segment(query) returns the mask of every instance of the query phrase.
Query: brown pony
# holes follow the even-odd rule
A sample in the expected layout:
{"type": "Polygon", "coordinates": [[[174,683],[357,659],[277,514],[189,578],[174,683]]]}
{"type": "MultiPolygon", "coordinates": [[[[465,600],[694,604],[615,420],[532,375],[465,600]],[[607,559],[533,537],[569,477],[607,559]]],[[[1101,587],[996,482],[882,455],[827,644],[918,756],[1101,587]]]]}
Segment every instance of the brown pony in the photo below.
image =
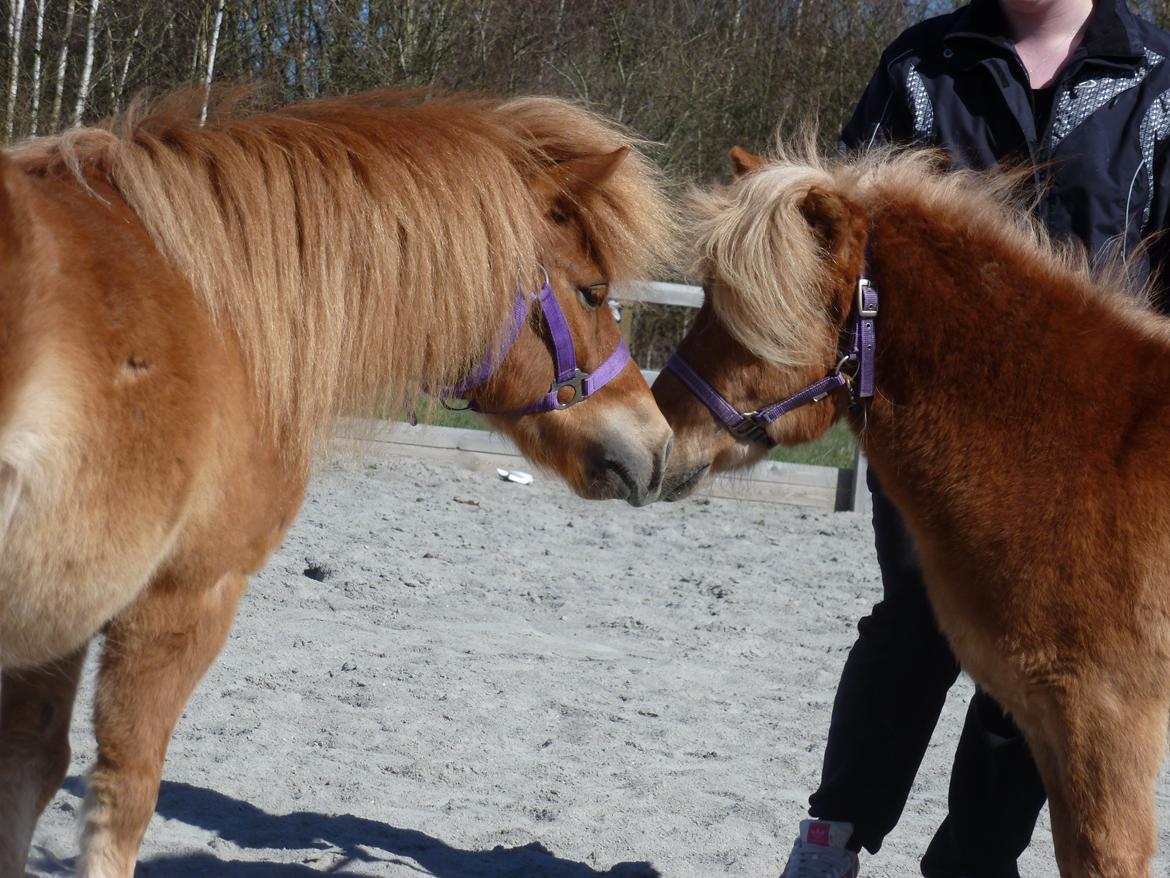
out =
{"type": "MultiPolygon", "coordinates": [[[[87,643],[104,634],[95,708],[98,759],[89,781],[79,872],[89,878],[130,877],[155,801],[168,739],[188,696],[223,644],[246,580],[280,543],[302,500],[313,452],[329,435],[332,416],[412,403],[419,388],[449,387],[495,352],[512,319],[518,288],[537,290],[548,273],[584,370],[605,361],[620,337],[604,296],[607,281],[647,276],[671,243],[671,215],[657,178],[626,134],[590,113],[556,99],[419,98],[381,91],[258,114],[225,114],[207,124],[175,104],[19,147],[0,159],[0,687],[0,876],[22,875],[33,826],[67,770],[69,719],[87,643]]],[[[637,368],[629,363],[595,397],[566,411],[493,418],[533,459],[556,470],[583,496],[642,502],[657,495],[671,436],[637,368]]],[[[470,394],[485,411],[508,411],[549,393],[552,366],[545,324],[521,312],[520,334],[491,379],[470,394]]]]}
{"type": "MultiPolygon", "coordinates": [[[[849,351],[860,278],[865,273],[879,291],[874,396],[860,399],[857,375],[827,400],[796,409],[768,426],[766,438],[785,444],[811,441],[839,418],[847,418],[881,482],[904,515],[916,539],[934,611],[964,668],[1012,713],[1029,741],[1049,794],[1055,845],[1061,876],[1147,876],[1156,841],[1154,786],[1164,754],[1170,705],[1170,472],[1163,464],[1170,442],[1170,323],[1126,295],[1123,278],[1089,274],[1082,257],[1055,249],[1010,195],[1013,180],[963,172],[943,173],[929,152],[878,153],[837,163],[788,154],[767,162],[736,152],[743,174],[731,186],[697,196],[699,256],[708,298],[679,350],[686,362],[740,412],[779,400],[833,373],[849,351]]],[[[663,496],[678,499],[711,472],[746,466],[763,455],[766,443],[733,437],[674,371],[663,371],[653,390],[676,435],[663,496]]]]}

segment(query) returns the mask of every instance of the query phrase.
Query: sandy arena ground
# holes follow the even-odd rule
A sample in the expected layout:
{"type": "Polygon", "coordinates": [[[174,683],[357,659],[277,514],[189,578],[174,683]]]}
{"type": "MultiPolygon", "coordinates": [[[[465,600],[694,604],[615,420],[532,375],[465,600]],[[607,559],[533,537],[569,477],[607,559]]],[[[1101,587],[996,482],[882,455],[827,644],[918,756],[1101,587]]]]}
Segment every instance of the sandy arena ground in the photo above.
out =
{"type": "MultiPolygon", "coordinates": [[[[636,511],[620,503],[586,503],[546,476],[527,488],[451,467],[380,458],[322,468],[292,534],[247,595],[230,642],[189,705],[173,739],[158,809],[143,847],[138,876],[244,878],[319,874],[457,878],[692,878],[777,876],[816,778],[835,684],[859,618],[881,594],[868,523],[861,516],[704,498],[636,511]]],[[[862,876],[910,876],[944,810],[948,769],[971,686],[963,681],[952,694],[903,820],[880,854],[864,861],[862,876]]],[[[35,839],[32,876],[70,875],[85,770],[91,760],[92,667],[78,705],[71,776],[44,816],[35,839]]],[[[1056,875],[1046,817],[1021,870],[1028,876],[1056,875]]],[[[1162,833],[1155,876],[1170,873],[1170,781],[1159,787],[1162,833]]]]}

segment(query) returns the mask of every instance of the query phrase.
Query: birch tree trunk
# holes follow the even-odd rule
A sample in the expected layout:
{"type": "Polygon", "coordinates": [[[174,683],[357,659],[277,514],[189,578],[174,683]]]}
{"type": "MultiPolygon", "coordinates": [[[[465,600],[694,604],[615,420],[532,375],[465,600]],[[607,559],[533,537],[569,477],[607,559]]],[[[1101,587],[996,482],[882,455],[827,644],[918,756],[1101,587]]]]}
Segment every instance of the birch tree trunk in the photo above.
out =
{"type": "Polygon", "coordinates": [[[317,62],[315,72],[315,81],[314,96],[319,96],[325,86],[332,82],[333,72],[332,55],[334,43],[329,30],[328,11],[324,3],[319,7],[310,0],[308,4],[308,14],[312,25],[314,38],[313,42],[317,62]]]}
{"type": "Polygon", "coordinates": [[[208,10],[205,2],[201,8],[198,25],[195,33],[194,50],[191,57],[188,76],[188,81],[195,81],[197,77],[202,78],[201,69],[205,64],[207,43],[205,31],[208,23],[208,10]]]}
{"type": "MultiPolygon", "coordinates": [[[[113,61],[115,54],[113,30],[113,22],[108,20],[105,28],[106,42],[106,55],[107,61],[105,66],[106,77],[108,81],[110,105],[114,113],[120,109],[117,86],[117,71],[113,61]]],[[[97,88],[96,81],[94,87],[95,92],[97,88]]]]}
{"type": "MultiPolygon", "coordinates": [[[[135,28],[126,46],[121,65],[120,71],[112,71],[111,76],[115,76],[114,99],[113,107],[115,112],[119,112],[125,103],[126,95],[126,86],[130,68],[146,17],[148,7],[144,3],[137,20],[135,28]]],[[[114,53],[111,47],[109,64],[113,65],[114,59],[114,53]]]]}
{"type": "Polygon", "coordinates": [[[213,78],[219,37],[225,5],[225,0],[219,0],[213,25],[204,80],[204,99],[201,111],[200,120],[201,126],[206,122],[211,90],[211,83],[213,78]]]}
{"type": "Polygon", "coordinates": [[[563,30],[565,13],[565,0],[558,0],[558,3],[552,40],[546,51],[546,56],[541,63],[538,78],[539,87],[543,90],[545,82],[545,76],[546,68],[553,68],[556,55],[562,51],[563,30]]]}
{"type": "Polygon", "coordinates": [[[74,112],[73,121],[74,126],[80,125],[89,91],[95,51],[97,14],[99,9],[100,0],[91,0],[91,4],[87,30],[86,49],[74,112]]]}
{"type": "Polygon", "coordinates": [[[41,77],[43,62],[43,38],[45,9],[47,0],[34,0],[36,7],[35,41],[34,48],[34,63],[32,75],[30,117],[31,117],[30,134],[35,136],[38,131],[41,91],[41,77]]]}
{"type": "Polygon", "coordinates": [[[20,45],[23,28],[24,0],[9,0],[10,14],[8,29],[9,42],[11,47],[9,84],[6,109],[5,132],[5,140],[11,140],[14,132],[16,99],[19,85],[20,61],[20,45]]]}
{"type": "Polygon", "coordinates": [[[57,77],[50,126],[50,130],[55,130],[59,127],[63,101],[64,87],[70,41],[75,13],[75,6],[76,0],[68,0],[65,25],[57,67],[57,77]]]}
{"type": "Polygon", "coordinates": [[[295,39],[291,40],[293,48],[295,76],[294,74],[295,99],[300,99],[307,96],[306,82],[307,40],[305,20],[305,11],[302,3],[296,0],[295,5],[295,13],[290,16],[289,27],[291,31],[295,27],[295,39]]]}

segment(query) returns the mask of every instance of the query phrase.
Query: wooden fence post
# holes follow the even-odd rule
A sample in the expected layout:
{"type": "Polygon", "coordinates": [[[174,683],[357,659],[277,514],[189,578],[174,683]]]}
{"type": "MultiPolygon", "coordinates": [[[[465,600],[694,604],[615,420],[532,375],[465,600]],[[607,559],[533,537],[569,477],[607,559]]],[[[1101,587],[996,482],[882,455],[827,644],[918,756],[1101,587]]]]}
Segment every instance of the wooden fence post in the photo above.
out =
{"type": "Polygon", "coordinates": [[[858,444],[854,451],[853,479],[851,511],[865,513],[868,517],[872,512],[872,499],[866,481],[866,475],[868,467],[867,461],[858,444]]]}

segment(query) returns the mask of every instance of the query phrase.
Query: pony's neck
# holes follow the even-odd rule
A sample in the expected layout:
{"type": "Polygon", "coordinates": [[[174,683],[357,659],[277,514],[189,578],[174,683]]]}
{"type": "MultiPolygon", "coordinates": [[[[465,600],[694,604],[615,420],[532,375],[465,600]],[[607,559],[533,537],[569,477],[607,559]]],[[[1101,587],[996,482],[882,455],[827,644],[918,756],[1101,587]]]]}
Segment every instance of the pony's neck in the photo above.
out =
{"type": "Polygon", "coordinates": [[[978,228],[972,222],[894,205],[880,215],[874,228],[872,274],[882,293],[879,319],[876,394],[858,431],[876,473],[896,501],[952,510],[957,498],[986,498],[986,475],[996,473],[998,484],[1069,484],[1095,465],[1126,474],[1148,448],[1153,453],[1170,435],[1170,414],[1162,392],[1170,378],[1170,335],[1157,329],[1160,317],[1150,314],[1145,328],[1115,296],[1092,290],[1088,280],[1007,235],[978,228]]]}

